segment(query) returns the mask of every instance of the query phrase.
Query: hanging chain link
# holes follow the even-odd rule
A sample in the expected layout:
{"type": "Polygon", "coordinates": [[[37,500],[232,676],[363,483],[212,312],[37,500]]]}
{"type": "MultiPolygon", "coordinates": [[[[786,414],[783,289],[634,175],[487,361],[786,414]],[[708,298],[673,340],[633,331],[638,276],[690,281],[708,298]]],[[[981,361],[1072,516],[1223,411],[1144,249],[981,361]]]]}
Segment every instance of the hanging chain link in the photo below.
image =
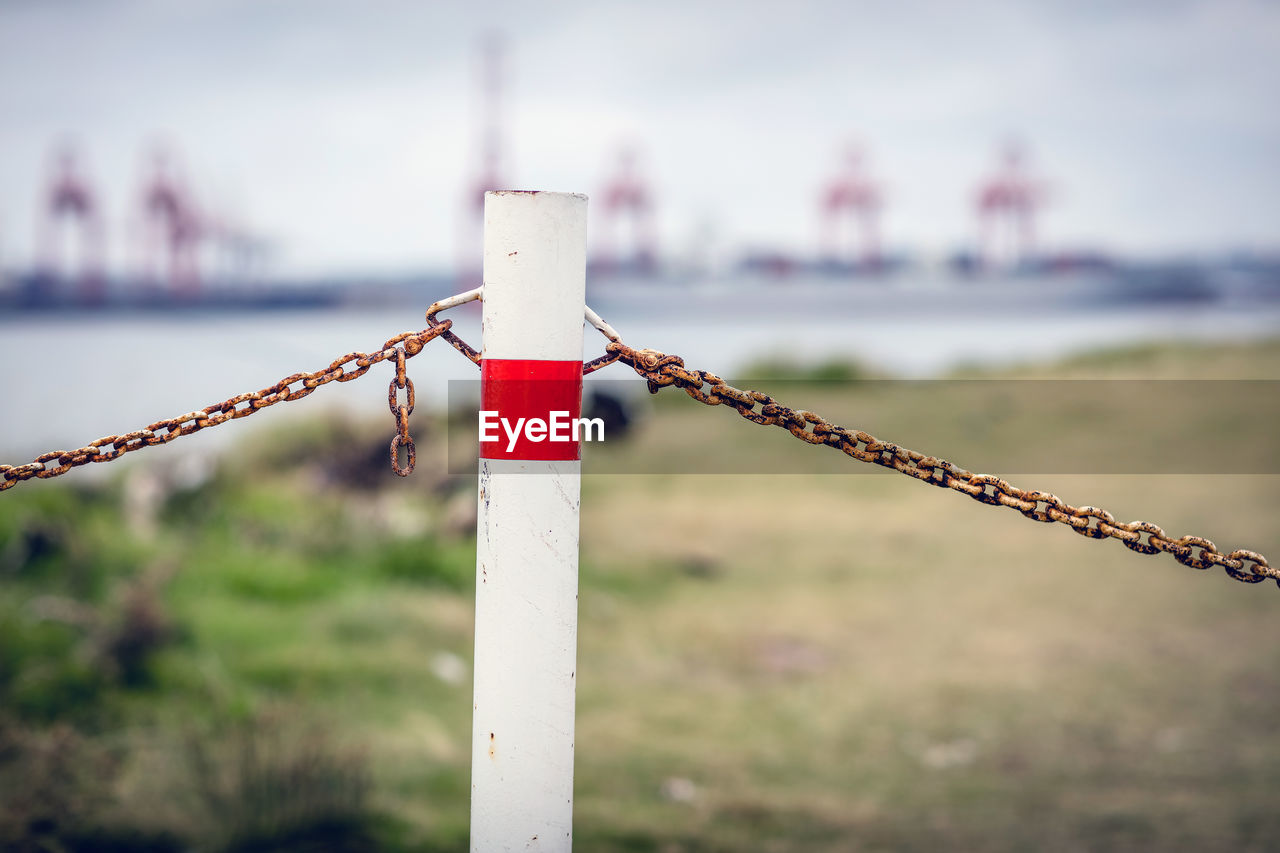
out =
{"type": "Polygon", "coordinates": [[[393,472],[403,478],[412,472],[416,463],[416,447],[408,432],[408,419],[415,407],[415,393],[412,381],[407,378],[405,370],[406,353],[403,347],[397,347],[395,355],[396,363],[396,373],[389,385],[388,396],[389,409],[397,421],[397,432],[390,442],[390,461],[393,472]],[[399,450],[403,446],[407,453],[407,463],[402,468],[399,462],[399,450]],[[406,404],[399,404],[399,390],[406,390],[406,404]]]}
{"type": "Polygon", "coordinates": [[[0,465],[0,491],[10,489],[20,482],[34,478],[49,479],[91,462],[108,462],[139,449],[165,444],[177,438],[236,419],[246,417],[280,402],[291,402],[311,394],[315,389],[332,381],[347,382],[363,376],[373,365],[394,358],[396,362],[396,374],[389,397],[397,423],[397,434],[391,442],[392,469],[403,477],[412,470],[415,460],[415,450],[408,432],[408,415],[414,408],[413,386],[405,375],[404,361],[418,354],[428,342],[449,331],[451,321],[445,320],[419,332],[407,332],[390,338],[377,353],[351,352],[336,359],[324,369],[309,373],[295,373],[262,390],[241,394],[220,403],[154,423],[142,429],[122,435],[108,435],[76,450],[44,452],[31,463],[17,466],[0,465]],[[403,469],[397,464],[397,448],[402,445],[408,448],[408,465],[403,469]],[[407,406],[396,406],[395,401],[397,388],[407,388],[407,406]]]}
{"type": "Polygon", "coordinates": [[[831,424],[813,412],[791,409],[760,392],[735,389],[710,372],[686,369],[682,358],[651,350],[638,350],[614,340],[605,348],[647,380],[651,394],[667,386],[679,387],[695,400],[710,406],[727,405],[749,422],[783,428],[805,443],[833,446],[854,459],[889,468],[929,484],[956,490],[983,504],[1009,507],[1038,522],[1067,524],[1078,534],[1094,539],[1115,538],[1133,551],[1144,554],[1169,553],[1180,563],[1202,571],[1217,566],[1239,582],[1255,584],[1271,578],[1280,586],[1280,570],[1271,567],[1264,555],[1244,549],[1222,554],[1211,540],[1193,536],[1171,537],[1157,525],[1142,521],[1118,522],[1111,513],[1093,506],[1076,507],[1047,492],[1020,489],[997,477],[969,472],[945,461],[876,438],[867,433],[831,424]]]}

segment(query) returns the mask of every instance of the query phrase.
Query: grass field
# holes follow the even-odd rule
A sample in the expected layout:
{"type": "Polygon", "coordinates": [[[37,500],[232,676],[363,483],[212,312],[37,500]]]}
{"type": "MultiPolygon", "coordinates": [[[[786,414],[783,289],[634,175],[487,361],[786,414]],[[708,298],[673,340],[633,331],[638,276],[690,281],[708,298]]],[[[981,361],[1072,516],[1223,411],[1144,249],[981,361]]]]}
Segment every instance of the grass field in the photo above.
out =
{"type": "MultiPolygon", "coordinates": [[[[885,472],[850,477],[819,473],[863,465],[665,391],[631,440],[607,451],[612,470],[633,470],[662,453],[664,474],[595,474],[584,478],[574,839],[580,850],[1268,850],[1280,835],[1272,794],[1280,775],[1280,591],[1099,542],[885,472]],[[683,457],[718,471],[776,454],[796,454],[804,474],[679,475],[683,457]]],[[[387,423],[316,422],[307,433],[273,433],[213,467],[148,465],[142,453],[120,479],[85,490],[72,474],[55,483],[28,482],[0,497],[0,842],[22,849],[327,849],[464,850],[467,839],[474,478],[439,474],[443,442],[420,438],[419,471],[404,482],[383,472],[387,423]]],[[[1280,475],[1046,474],[1014,482],[1233,547],[1280,555],[1280,475]]],[[[962,436],[983,457],[1078,439],[1082,425],[1006,399],[997,425],[885,396],[866,406],[833,381],[797,384],[792,372],[785,401],[931,453],[962,436]]],[[[1280,342],[1232,348],[1152,347],[1006,371],[1003,377],[1280,379],[1280,342]]],[[[1278,452],[1271,399],[1241,413],[1159,430],[1166,452],[1232,453],[1235,446],[1278,452]]],[[[1086,424],[1105,443],[1106,420],[1086,424]]]]}

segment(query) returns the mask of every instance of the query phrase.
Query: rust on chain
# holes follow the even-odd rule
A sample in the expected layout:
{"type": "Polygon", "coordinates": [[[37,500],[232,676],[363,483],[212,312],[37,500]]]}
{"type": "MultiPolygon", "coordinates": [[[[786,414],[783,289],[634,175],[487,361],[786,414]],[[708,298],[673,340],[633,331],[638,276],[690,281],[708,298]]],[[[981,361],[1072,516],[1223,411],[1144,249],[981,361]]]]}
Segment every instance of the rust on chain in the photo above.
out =
{"type": "Polygon", "coordinates": [[[405,433],[398,431],[391,441],[390,448],[390,461],[393,472],[401,477],[407,477],[412,471],[416,463],[416,448],[412,438],[405,433]],[[402,467],[399,463],[399,450],[402,446],[407,450],[407,463],[402,467]]]}
{"type": "MultiPolygon", "coordinates": [[[[480,298],[481,290],[477,289],[433,304],[426,312],[428,327],[422,331],[403,333],[385,342],[380,350],[372,355],[355,351],[336,359],[327,368],[309,373],[295,373],[264,389],[241,394],[219,403],[154,423],[143,429],[121,435],[105,436],[75,450],[46,452],[23,466],[0,465],[0,492],[32,478],[49,479],[91,462],[108,462],[139,449],[167,443],[179,437],[249,415],[280,402],[292,402],[308,395],[317,388],[332,381],[347,382],[364,375],[374,364],[396,358],[396,374],[389,388],[388,405],[396,419],[397,430],[391,446],[391,466],[396,475],[405,476],[412,471],[416,458],[414,443],[408,432],[408,416],[416,406],[413,384],[405,374],[405,360],[418,354],[428,342],[439,337],[445,340],[475,364],[481,364],[481,354],[452,331],[452,321],[437,316],[442,310],[480,298]],[[398,450],[401,446],[407,449],[407,464],[399,465],[398,450]],[[398,397],[401,390],[405,392],[405,402],[401,404],[398,397]]],[[[585,363],[583,373],[587,374],[618,360],[618,354],[608,350],[604,355],[585,363]]],[[[616,340],[616,334],[606,336],[616,340]]]]}
{"type": "Polygon", "coordinates": [[[589,361],[585,362],[583,366],[583,375],[589,374],[619,360],[619,354],[611,352],[606,352],[605,354],[589,361]]]}
{"type": "Polygon", "coordinates": [[[713,373],[685,368],[682,358],[653,350],[632,348],[619,341],[611,341],[606,350],[646,379],[651,394],[671,385],[684,390],[690,397],[709,406],[726,405],[753,423],[781,427],[802,441],[834,447],[852,458],[891,469],[931,485],[956,490],[981,503],[1012,508],[1034,521],[1065,524],[1081,535],[1096,539],[1113,538],[1140,554],[1169,553],[1182,564],[1202,571],[1217,566],[1239,582],[1255,584],[1271,578],[1280,586],[1280,569],[1271,567],[1264,555],[1244,549],[1223,553],[1210,540],[1194,536],[1171,537],[1157,525],[1145,521],[1119,522],[1108,511],[1090,506],[1075,507],[1047,492],[1021,489],[996,476],[972,473],[944,460],[888,443],[864,432],[832,424],[813,412],[789,409],[764,393],[733,388],[713,373]]]}
{"type": "Polygon", "coordinates": [[[463,340],[451,330],[451,320],[439,320],[437,316],[440,311],[445,309],[440,303],[434,303],[425,315],[429,330],[438,330],[441,337],[462,354],[477,365],[481,365],[481,354],[463,340]]]}
{"type": "MultiPolygon", "coordinates": [[[[951,463],[879,439],[867,433],[832,424],[813,412],[791,409],[760,392],[736,389],[708,371],[686,369],[681,357],[624,345],[615,332],[588,309],[586,317],[610,339],[604,355],[583,364],[584,375],[616,361],[624,362],[646,380],[651,394],[673,385],[707,406],[726,405],[753,423],[781,427],[805,443],[831,445],[854,459],[888,468],[929,484],[958,491],[981,503],[1012,508],[1034,521],[1065,524],[1081,535],[1094,539],[1113,538],[1139,554],[1169,553],[1181,564],[1200,570],[1219,567],[1236,580],[1253,585],[1269,578],[1280,584],[1280,570],[1271,567],[1264,555],[1244,549],[1223,554],[1211,540],[1194,536],[1170,537],[1161,527],[1144,521],[1119,522],[1107,511],[1091,506],[1074,507],[1051,493],[1017,488],[999,477],[972,473],[951,463]]],[[[347,382],[364,375],[374,364],[394,358],[396,371],[388,392],[388,405],[396,420],[396,433],[390,444],[390,464],[397,475],[406,476],[416,464],[416,447],[408,432],[408,419],[416,404],[413,385],[406,375],[405,362],[435,338],[442,337],[478,366],[482,356],[452,332],[450,320],[439,320],[436,315],[445,308],[481,297],[479,289],[433,305],[427,312],[428,328],[418,332],[405,332],[385,342],[377,353],[349,352],[318,372],[293,374],[270,386],[164,420],[127,434],[106,436],[76,450],[46,452],[24,466],[0,465],[0,492],[31,478],[48,479],[90,462],[108,462],[140,448],[165,444],[177,438],[251,414],[280,402],[296,401],[331,381],[347,382]],[[407,465],[399,465],[399,448],[407,450],[407,465]]]]}
{"type": "Polygon", "coordinates": [[[445,320],[418,332],[406,332],[391,338],[375,353],[353,352],[337,358],[325,368],[309,373],[295,373],[264,389],[241,394],[219,403],[154,423],[130,433],[105,436],[75,450],[46,452],[24,466],[0,465],[0,492],[32,478],[47,479],[65,474],[73,468],[93,462],[108,462],[139,449],[163,444],[206,428],[248,416],[278,403],[294,401],[311,394],[315,389],[332,381],[347,382],[363,376],[373,365],[394,358],[397,370],[389,399],[395,402],[397,387],[406,389],[407,407],[391,407],[397,418],[397,436],[393,443],[393,465],[400,474],[399,466],[394,465],[396,441],[408,448],[409,461],[406,475],[414,463],[414,448],[407,432],[407,415],[414,403],[412,384],[404,374],[404,361],[418,354],[428,342],[449,332],[451,321],[445,320]]]}
{"type": "Polygon", "coordinates": [[[390,461],[393,472],[400,477],[405,477],[413,471],[416,463],[416,449],[413,441],[408,432],[408,419],[415,406],[415,395],[413,383],[406,375],[406,364],[407,354],[403,347],[397,347],[395,353],[395,375],[389,384],[388,399],[389,408],[397,421],[397,431],[390,444],[390,461]],[[400,465],[398,450],[402,446],[406,448],[407,460],[405,467],[400,465]],[[406,403],[400,404],[398,392],[402,389],[406,391],[406,403]]]}

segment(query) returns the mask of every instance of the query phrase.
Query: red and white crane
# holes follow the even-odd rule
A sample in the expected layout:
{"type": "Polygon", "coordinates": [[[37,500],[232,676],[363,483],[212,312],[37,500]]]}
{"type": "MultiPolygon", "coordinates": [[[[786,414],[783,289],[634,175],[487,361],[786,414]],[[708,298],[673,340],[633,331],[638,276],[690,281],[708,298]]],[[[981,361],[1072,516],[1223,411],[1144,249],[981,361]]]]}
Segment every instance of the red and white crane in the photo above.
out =
{"type": "Polygon", "coordinates": [[[623,146],[619,152],[616,170],[607,181],[599,197],[600,212],[593,266],[604,273],[615,273],[623,270],[649,275],[657,269],[656,236],[654,226],[654,197],[649,185],[639,172],[637,149],[632,146],[623,146]],[[619,231],[628,227],[630,235],[630,250],[622,253],[618,248],[621,242],[619,231]]]}
{"type": "Polygon", "coordinates": [[[84,302],[97,302],[103,298],[105,289],[104,258],[104,228],[100,202],[94,189],[82,172],[79,156],[73,147],[68,144],[60,148],[53,157],[52,166],[46,188],[42,196],[38,220],[38,262],[41,272],[41,287],[50,287],[70,269],[63,265],[61,231],[64,224],[74,226],[79,234],[79,299],[84,302]]]}
{"type": "Polygon", "coordinates": [[[179,176],[170,152],[161,146],[153,151],[141,191],[141,208],[143,228],[143,255],[144,277],[153,282],[163,282],[167,291],[177,298],[192,299],[198,297],[200,284],[198,257],[200,245],[205,236],[205,226],[192,196],[179,176]]]}
{"type": "Polygon", "coordinates": [[[1045,197],[1043,185],[1026,174],[1026,150],[1019,142],[1005,144],[999,168],[980,185],[976,200],[979,234],[980,263],[987,268],[1002,266],[1018,267],[1033,260],[1035,255],[1035,216],[1045,197]]]}
{"type": "Polygon", "coordinates": [[[479,286],[481,277],[481,235],[486,191],[510,189],[505,173],[501,106],[502,102],[505,46],[500,33],[490,32],[480,40],[478,57],[477,88],[478,121],[477,140],[480,157],[476,173],[467,183],[457,240],[459,286],[466,288],[479,286]]]}
{"type": "Polygon", "coordinates": [[[868,176],[865,166],[865,155],[861,146],[852,144],[845,149],[843,169],[824,186],[820,200],[822,255],[825,262],[841,266],[858,267],[868,271],[878,270],[882,261],[880,245],[879,218],[884,201],[881,187],[868,176]]]}

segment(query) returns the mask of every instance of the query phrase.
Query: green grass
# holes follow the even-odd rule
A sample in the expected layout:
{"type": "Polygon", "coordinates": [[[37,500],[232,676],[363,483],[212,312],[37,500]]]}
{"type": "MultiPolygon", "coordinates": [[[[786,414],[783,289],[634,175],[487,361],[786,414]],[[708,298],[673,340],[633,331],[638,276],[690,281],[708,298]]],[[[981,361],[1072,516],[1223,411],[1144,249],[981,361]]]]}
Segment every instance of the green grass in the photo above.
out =
{"type": "MultiPolygon", "coordinates": [[[[1280,778],[1278,591],[1270,583],[1255,587],[1077,535],[895,476],[820,476],[861,464],[668,391],[631,441],[608,450],[614,470],[637,470],[656,453],[668,454],[668,470],[782,457],[804,474],[595,474],[584,478],[574,836],[579,850],[1266,850],[1280,831],[1271,793],[1280,778]]],[[[323,731],[321,769],[369,788],[342,832],[350,844],[400,850],[465,850],[468,824],[470,677],[451,678],[440,660],[471,661],[473,544],[453,517],[472,500],[470,479],[450,480],[424,462],[442,437],[421,424],[419,471],[405,481],[363,470],[381,462],[385,428],[333,421],[298,436],[267,435],[196,487],[169,489],[150,518],[130,502],[131,478],[165,475],[138,454],[121,479],[85,490],[74,479],[26,483],[0,497],[0,720],[29,744],[0,758],[0,802],[32,773],[60,721],[71,724],[85,743],[64,749],[71,765],[100,749],[115,757],[98,793],[108,805],[65,810],[84,826],[107,826],[217,850],[235,835],[192,836],[210,820],[186,744],[194,738],[213,754],[235,754],[243,721],[277,720],[290,732],[323,731]],[[164,616],[140,681],[126,683],[111,667],[107,641],[139,595],[164,616]]],[[[1086,427],[1101,441],[1118,425],[1099,411],[1077,419],[1017,404],[1003,420],[937,417],[960,399],[853,391],[825,366],[814,376],[772,370],[784,401],[921,450],[1000,461],[1053,441],[1069,449],[1086,427]]],[[[1041,474],[1026,466],[1015,482],[1220,543],[1280,555],[1280,476],[1041,474]]],[[[1231,348],[1153,347],[1010,371],[1013,376],[1201,378],[1280,376],[1280,344],[1231,348]]],[[[1268,399],[1251,416],[1225,419],[1189,408],[1190,422],[1125,421],[1173,450],[1200,446],[1274,448],[1268,399]]],[[[291,808],[286,782],[267,764],[251,779],[291,808]]],[[[262,818],[234,811],[228,820],[253,828],[262,818]]]]}

